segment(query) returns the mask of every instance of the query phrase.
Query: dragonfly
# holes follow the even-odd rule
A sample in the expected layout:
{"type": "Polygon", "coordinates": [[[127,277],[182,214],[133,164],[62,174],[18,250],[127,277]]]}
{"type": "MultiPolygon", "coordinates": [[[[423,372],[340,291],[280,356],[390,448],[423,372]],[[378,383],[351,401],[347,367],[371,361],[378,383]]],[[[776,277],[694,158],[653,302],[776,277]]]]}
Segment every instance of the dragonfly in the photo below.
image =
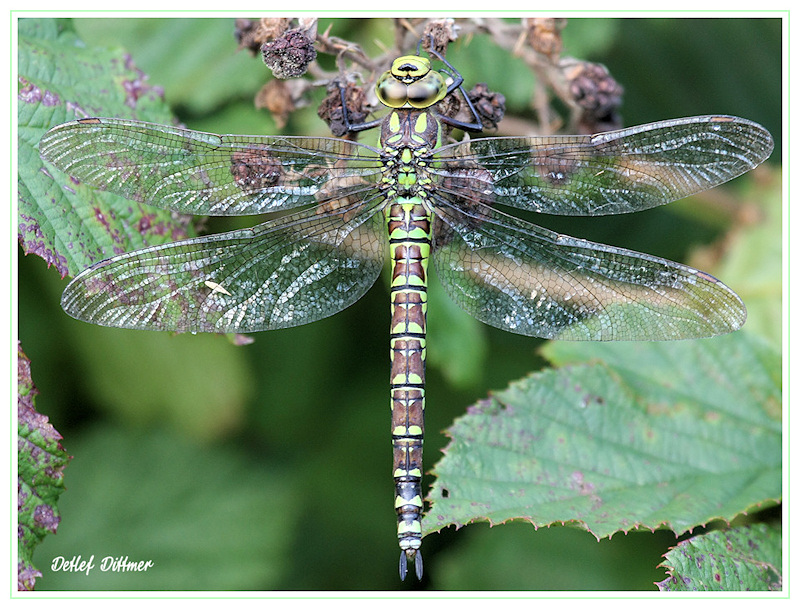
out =
{"type": "Polygon", "coordinates": [[[770,155],[774,141],[762,126],[738,117],[715,115],[669,120],[593,135],[474,138],[450,144],[442,141],[443,126],[479,133],[484,125],[463,88],[463,76],[435,49],[425,57],[418,53],[397,58],[377,82],[374,93],[388,110],[384,117],[356,125],[344,118],[349,132],[380,128],[379,146],[325,137],[219,135],[117,118],[84,118],[53,127],[40,142],[41,158],[82,182],[138,202],[189,214],[228,216],[273,213],[277,216],[251,228],[193,238],[116,255],[84,269],[66,287],[60,304],[71,317],[91,323],[122,328],[184,332],[244,333],[298,326],[332,315],[355,303],[374,284],[388,257],[390,268],[390,393],[393,470],[401,578],[405,579],[412,560],[418,578],[422,578],[423,453],[428,270],[431,262],[448,295],[468,313],[486,324],[531,337],[574,340],[673,340],[715,336],[739,329],[747,317],[743,302],[729,287],[705,272],[662,258],[555,233],[503,211],[507,208],[568,216],[597,216],[642,211],[717,186],[757,166],[770,155]],[[438,112],[438,103],[452,94],[461,97],[472,116],[466,122],[438,112]]]}

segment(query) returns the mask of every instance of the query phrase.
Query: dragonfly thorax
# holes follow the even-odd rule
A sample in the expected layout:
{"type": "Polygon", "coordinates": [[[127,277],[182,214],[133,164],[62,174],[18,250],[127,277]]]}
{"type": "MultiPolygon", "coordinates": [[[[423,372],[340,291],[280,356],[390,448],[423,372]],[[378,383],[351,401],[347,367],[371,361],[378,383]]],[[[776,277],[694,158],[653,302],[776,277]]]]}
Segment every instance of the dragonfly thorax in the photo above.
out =
{"type": "Polygon", "coordinates": [[[381,126],[380,145],[386,151],[401,151],[405,149],[418,150],[422,148],[431,150],[436,147],[440,131],[439,122],[432,113],[417,110],[401,109],[396,109],[386,116],[381,126]]]}
{"type": "Polygon", "coordinates": [[[384,155],[384,173],[383,184],[406,196],[412,196],[419,192],[419,188],[429,183],[430,179],[426,176],[425,163],[420,160],[421,155],[427,155],[436,145],[439,134],[439,122],[432,114],[415,110],[400,109],[394,111],[384,119],[381,129],[381,144],[384,155]]]}

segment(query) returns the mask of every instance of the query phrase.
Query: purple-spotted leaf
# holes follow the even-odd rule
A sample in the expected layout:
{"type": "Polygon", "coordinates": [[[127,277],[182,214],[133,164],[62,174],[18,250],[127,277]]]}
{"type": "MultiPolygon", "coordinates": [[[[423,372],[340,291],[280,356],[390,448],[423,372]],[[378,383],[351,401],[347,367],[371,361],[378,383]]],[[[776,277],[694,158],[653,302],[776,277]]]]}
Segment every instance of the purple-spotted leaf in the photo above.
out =
{"type": "Polygon", "coordinates": [[[712,591],[736,592],[741,591],[780,591],[782,586],[781,531],[762,523],[726,530],[720,530],[693,537],[680,543],[665,554],[665,561],[660,566],[667,569],[668,577],[657,584],[660,590],[667,592],[712,591]]]}
{"type": "Polygon", "coordinates": [[[47,19],[28,19],[19,21],[18,139],[19,159],[18,192],[19,200],[18,237],[25,253],[36,254],[58,269],[62,276],[73,275],[93,263],[116,254],[185,237],[190,229],[185,223],[173,219],[171,212],[136,203],[86,186],[49,166],[45,166],[39,158],[38,143],[48,129],[65,121],[88,116],[122,117],[169,124],[172,118],[159,89],[148,84],[146,75],[136,68],[130,57],[120,50],[89,48],[82,44],[67,22],[47,19]]]}
{"type": "Polygon", "coordinates": [[[669,528],[679,534],[715,519],[727,520],[781,499],[781,417],[780,356],[762,341],[741,333],[711,339],[665,343],[564,343],[546,350],[551,358],[556,349],[562,362],[579,352],[597,363],[570,365],[533,374],[474,406],[448,430],[451,442],[434,472],[438,477],[430,494],[434,505],[425,519],[425,533],[482,520],[496,523],[523,518],[538,527],[561,522],[586,529],[599,538],[639,528],[669,528]]]}
{"type": "Polygon", "coordinates": [[[60,444],[61,436],[49,422],[47,417],[38,413],[33,402],[37,391],[31,377],[31,364],[18,343],[18,555],[18,590],[34,590],[36,578],[43,574],[35,568],[32,558],[34,550],[48,534],[56,532],[60,519],[56,503],[63,490],[63,470],[70,458],[60,444]]]}

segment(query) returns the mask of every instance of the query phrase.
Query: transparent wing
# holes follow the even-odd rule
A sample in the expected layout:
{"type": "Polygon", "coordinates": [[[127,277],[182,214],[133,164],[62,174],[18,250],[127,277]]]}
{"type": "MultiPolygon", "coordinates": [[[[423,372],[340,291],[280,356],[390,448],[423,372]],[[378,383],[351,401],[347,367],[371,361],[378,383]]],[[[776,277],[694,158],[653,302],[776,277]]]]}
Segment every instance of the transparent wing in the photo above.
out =
{"type": "Polygon", "coordinates": [[[739,118],[727,116],[703,116],[666,121],[588,136],[563,136],[520,138],[487,138],[443,147],[435,151],[436,157],[429,160],[437,189],[460,196],[470,193],[470,197],[490,205],[498,203],[521,209],[551,214],[592,216],[633,212],[664,204],[721,184],[753,168],[769,157],[774,145],[770,134],[758,124],[739,118]]]}
{"type": "Polygon", "coordinates": [[[363,197],[373,189],[380,175],[380,162],[372,148],[352,142],[330,138],[218,135],[135,121],[106,118],[89,118],[66,123],[51,129],[40,141],[40,156],[59,169],[99,189],[109,191],[133,200],[189,214],[230,216],[264,213],[338,200],[355,195],[363,197]]]}
{"type": "Polygon", "coordinates": [[[250,332],[290,327],[312,322],[340,311],[358,300],[377,278],[386,256],[386,232],[379,209],[380,200],[376,199],[353,210],[340,209],[321,214],[313,208],[247,229],[202,237],[134,251],[101,262],[83,271],[69,284],[62,296],[62,306],[71,317],[100,325],[139,329],[202,332],[250,332]]]}
{"type": "Polygon", "coordinates": [[[662,340],[707,337],[734,331],[745,322],[746,311],[739,297],[726,286],[706,273],[657,257],[561,235],[483,206],[479,212],[464,213],[445,200],[439,200],[434,225],[433,262],[447,292],[464,310],[485,323],[515,333],[552,339],[581,340],[662,340]]]}

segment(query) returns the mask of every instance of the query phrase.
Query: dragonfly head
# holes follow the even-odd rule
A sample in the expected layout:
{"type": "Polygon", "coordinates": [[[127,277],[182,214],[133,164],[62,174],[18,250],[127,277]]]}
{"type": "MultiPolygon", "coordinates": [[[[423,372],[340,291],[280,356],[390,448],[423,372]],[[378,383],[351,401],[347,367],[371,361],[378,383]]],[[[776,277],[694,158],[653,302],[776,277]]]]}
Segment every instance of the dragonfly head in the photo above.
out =
{"type": "Polygon", "coordinates": [[[439,72],[432,69],[430,62],[427,58],[413,55],[408,55],[395,59],[390,69],[379,78],[376,85],[376,93],[381,103],[391,108],[406,108],[425,109],[442,100],[447,95],[447,83],[445,77],[439,72]]]}

